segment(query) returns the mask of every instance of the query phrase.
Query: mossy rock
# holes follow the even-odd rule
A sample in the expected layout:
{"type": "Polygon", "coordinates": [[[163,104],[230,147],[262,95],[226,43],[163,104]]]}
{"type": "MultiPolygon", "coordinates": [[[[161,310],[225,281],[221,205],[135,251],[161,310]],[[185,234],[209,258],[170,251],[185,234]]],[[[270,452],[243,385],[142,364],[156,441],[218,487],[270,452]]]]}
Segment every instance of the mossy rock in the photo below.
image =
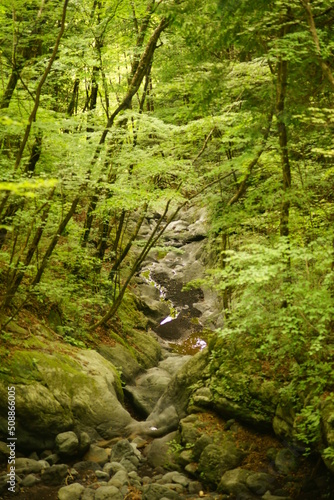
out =
{"type": "Polygon", "coordinates": [[[107,438],[119,435],[133,419],[122,406],[120,401],[123,396],[120,379],[114,366],[96,352],[66,347],[66,354],[58,351],[52,354],[33,350],[26,351],[16,350],[6,362],[7,373],[0,373],[0,408],[4,408],[0,413],[0,439],[4,439],[7,434],[6,414],[8,385],[15,386],[17,420],[16,425],[18,441],[22,449],[29,450],[33,445],[35,450],[45,448],[45,440],[52,441],[57,434],[75,428],[90,429],[107,438]]]}

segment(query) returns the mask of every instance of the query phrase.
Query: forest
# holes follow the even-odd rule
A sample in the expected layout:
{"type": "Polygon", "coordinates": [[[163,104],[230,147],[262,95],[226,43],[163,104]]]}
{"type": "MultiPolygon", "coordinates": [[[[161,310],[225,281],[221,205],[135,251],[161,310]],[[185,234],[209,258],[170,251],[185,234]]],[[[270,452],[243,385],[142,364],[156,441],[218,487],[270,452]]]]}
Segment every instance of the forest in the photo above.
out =
{"type": "Polygon", "coordinates": [[[0,348],[3,363],[19,345],[6,328],[27,314],[45,320],[52,310],[60,320],[55,332],[63,344],[84,350],[114,336],[122,343],[138,321],[132,297],[141,268],[151,252],[166,255],[166,235],[181,213],[192,207],[205,211],[209,222],[202,258],[206,274],[184,283],[184,291],[208,289],[217,294],[223,320],[211,333],[211,374],[225,363],[224,390],[231,391],[233,401],[249,400],[247,381],[231,388],[228,376],[236,371],[248,380],[257,376],[276,385],[276,396],[286,403],[294,423],[288,437],[297,441],[310,454],[319,453],[329,469],[334,472],[334,146],[334,5],[332,0],[13,0],[0,1],[0,348]],[[150,231],[142,233],[148,220],[150,231]]]}

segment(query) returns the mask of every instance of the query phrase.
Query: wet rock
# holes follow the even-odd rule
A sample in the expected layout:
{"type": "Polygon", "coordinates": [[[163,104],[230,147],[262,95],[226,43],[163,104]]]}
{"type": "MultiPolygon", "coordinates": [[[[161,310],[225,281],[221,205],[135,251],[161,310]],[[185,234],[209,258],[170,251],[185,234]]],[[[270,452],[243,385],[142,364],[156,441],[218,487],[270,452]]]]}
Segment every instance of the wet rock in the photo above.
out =
{"type": "Polygon", "coordinates": [[[61,433],[56,436],[55,442],[56,448],[56,452],[64,456],[71,456],[76,454],[78,450],[79,446],[79,440],[76,434],[71,431],[61,433]]]}
{"type": "Polygon", "coordinates": [[[89,449],[87,453],[84,455],[84,459],[91,462],[94,462],[100,465],[104,465],[109,460],[109,456],[107,451],[105,449],[93,444],[91,444],[89,449]]]}
{"type": "Polygon", "coordinates": [[[295,472],[298,468],[298,461],[296,457],[292,451],[288,449],[281,449],[277,454],[275,460],[275,466],[279,473],[287,475],[291,473],[291,472],[295,472]]]}
{"type": "Polygon", "coordinates": [[[142,500],[160,500],[165,497],[166,499],[173,500],[181,500],[182,497],[176,492],[168,488],[167,486],[158,484],[150,484],[144,486],[143,489],[142,500]]]}
{"type": "Polygon", "coordinates": [[[51,466],[50,467],[42,471],[41,478],[42,482],[48,485],[57,485],[61,484],[65,477],[67,476],[68,472],[68,466],[65,464],[59,464],[51,466]]]}
{"type": "Polygon", "coordinates": [[[231,442],[226,442],[221,445],[212,444],[207,446],[202,453],[199,460],[198,469],[204,481],[212,485],[217,485],[225,472],[237,467],[241,464],[244,454],[231,442]]]}
{"type": "Polygon", "coordinates": [[[80,500],[85,487],[78,483],[73,483],[73,484],[63,487],[58,491],[58,499],[61,500],[80,500]]]}
{"type": "Polygon", "coordinates": [[[102,486],[95,492],[95,496],[94,499],[97,500],[111,500],[109,499],[118,500],[123,500],[124,498],[122,494],[119,490],[119,489],[114,486],[102,486]]]}

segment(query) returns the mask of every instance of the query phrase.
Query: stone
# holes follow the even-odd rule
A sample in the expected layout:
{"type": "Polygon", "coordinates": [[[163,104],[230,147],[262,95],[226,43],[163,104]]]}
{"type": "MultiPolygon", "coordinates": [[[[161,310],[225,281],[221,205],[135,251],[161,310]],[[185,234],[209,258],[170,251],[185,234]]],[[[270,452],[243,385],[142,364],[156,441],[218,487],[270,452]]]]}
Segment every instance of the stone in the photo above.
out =
{"type": "Polygon", "coordinates": [[[21,474],[26,474],[40,472],[43,468],[43,466],[39,461],[27,458],[16,458],[15,464],[16,472],[16,473],[21,474]]]}
{"type": "Polygon", "coordinates": [[[96,477],[100,480],[107,481],[109,481],[110,477],[108,473],[103,471],[97,470],[95,472],[96,477]]]}
{"type": "Polygon", "coordinates": [[[186,488],[188,485],[190,481],[186,476],[176,471],[172,471],[167,473],[159,480],[159,484],[163,484],[174,483],[179,484],[186,488]]]}
{"type": "Polygon", "coordinates": [[[136,380],[136,386],[126,386],[124,389],[132,402],[133,405],[143,416],[147,417],[153,410],[156,404],[171,380],[171,376],[167,371],[157,367],[150,369],[136,380]]]}
{"type": "Polygon", "coordinates": [[[106,463],[103,467],[103,471],[109,474],[110,475],[115,473],[120,470],[126,471],[125,467],[119,463],[117,462],[109,462],[111,463],[106,463]]]}
{"type": "Polygon", "coordinates": [[[96,490],[94,500],[111,500],[109,499],[116,500],[124,500],[124,498],[122,494],[119,490],[119,489],[114,486],[102,486],[96,490]]]}
{"type": "Polygon", "coordinates": [[[201,482],[197,481],[191,481],[188,486],[189,494],[193,495],[197,495],[203,490],[203,486],[201,482]]]}
{"type": "Polygon", "coordinates": [[[192,449],[193,461],[198,461],[203,451],[206,447],[207,446],[213,442],[212,438],[206,434],[202,434],[199,439],[197,439],[192,449]]]}
{"type": "Polygon", "coordinates": [[[271,475],[264,473],[251,473],[247,478],[246,483],[247,487],[254,493],[258,495],[263,495],[267,491],[271,490],[275,485],[275,477],[271,475]]]}
{"type": "Polygon", "coordinates": [[[100,345],[97,349],[100,354],[106,359],[110,362],[120,371],[122,380],[129,384],[133,383],[138,374],[143,370],[133,354],[124,346],[116,342],[115,346],[100,345]]]}
{"type": "Polygon", "coordinates": [[[127,439],[123,439],[119,441],[112,447],[110,457],[110,462],[119,462],[123,458],[134,455],[134,449],[131,445],[129,441],[127,439]]]}
{"type": "Polygon", "coordinates": [[[272,495],[268,490],[262,497],[263,500],[290,500],[290,497],[282,496],[280,496],[272,495]]]}
{"type": "Polygon", "coordinates": [[[189,463],[185,468],[185,471],[192,476],[196,477],[197,476],[198,468],[198,464],[195,462],[191,462],[193,463],[189,463]]]}
{"type": "Polygon", "coordinates": [[[212,485],[218,485],[220,479],[226,471],[228,471],[237,467],[241,464],[243,457],[243,453],[231,442],[226,442],[219,445],[211,444],[206,447],[202,453],[199,460],[198,469],[204,481],[212,485]]]}
{"type": "Polygon", "coordinates": [[[39,457],[37,453],[35,452],[34,452],[30,454],[28,458],[38,461],[39,461],[39,457]]]}
{"type": "MultiPolygon", "coordinates": [[[[123,394],[120,379],[114,366],[94,350],[80,350],[67,345],[65,354],[61,343],[53,342],[53,353],[44,352],[40,347],[27,350],[19,349],[14,350],[9,360],[8,370],[17,382],[16,387],[17,436],[21,449],[28,453],[34,451],[38,452],[48,448],[53,449],[56,436],[76,426],[82,429],[96,431],[106,440],[123,434],[127,426],[134,420],[121,404],[123,394]]],[[[0,407],[7,407],[7,378],[0,372],[0,407]]]]}
{"type": "Polygon", "coordinates": [[[81,454],[83,454],[87,452],[88,451],[91,444],[91,439],[88,433],[84,432],[80,432],[79,435],[79,443],[78,452],[81,454]]]}
{"type": "Polygon", "coordinates": [[[224,473],[219,483],[218,487],[218,491],[221,492],[231,494],[238,496],[242,495],[249,494],[249,491],[246,485],[247,479],[251,471],[244,470],[239,468],[237,469],[229,470],[224,473]]]}
{"type": "Polygon", "coordinates": [[[291,473],[296,471],[298,468],[298,461],[294,454],[291,450],[287,449],[281,449],[283,450],[279,450],[276,456],[275,461],[275,466],[278,472],[282,474],[287,475],[291,473]]]}
{"type": "Polygon", "coordinates": [[[89,449],[86,453],[83,458],[88,461],[94,462],[100,465],[104,465],[109,460],[109,456],[106,450],[96,445],[92,444],[89,449]]]}
{"type": "Polygon", "coordinates": [[[41,481],[40,478],[37,477],[33,474],[28,474],[22,481],[21,485],[24,487],[29,487],[33,486],[41,481]]]}
{"type": "Polygon", "coordinates": [[[165,497],[166,499],[173,500],[181,500],[182,497],[176,492],[168,488],[167,486],[158,484],[149,484],[143,486],[142,500],[160,500],[165,497]]]}
{"type": "Polygon", "coordinates": [[[73,467],[80,473],[88,470],[94,471],[98,470],[102,470],[101,466],[97,463],[93,461],[90,461],[86,460],[88,461],[83,461],[75,463],[73,467]]]}
{"type": "Polygon", "coordinates": [[[51,454],[46,457],[45,460],[49,465],[53,465],[59,462],[60,458],[58,454],[51,454]]]}
{"type": "Polygon", "coordinates": [[[125,469],[128,473],[132,471],[136,471],[136,465],[134,465],[133,461],[133,457],[132,460],[131,460],[127,458],[123,458],[120,463],[125,469]]]}
{"type": "Polygon", "coordinates": [[[192,450],[186,449],[181,452],[177,460],[180,465],[184,467],[193,461],[193,455],[192,450]]]}
{"type": "Polygon", "coordinates": [[[62,482],[68,474],[68,466],[65,464],[58,464],[56,465],[50,466],[50,467],[42,471],[41,478],[42,482],[48,485],[58,485],[62,483],[62,482]]]}
{"type": "Polygon", "coordinates": [[[86,489],[81,484],[77,483],[73,483],[73,484],[66,486],[62,487],[58,492],[58,499],[61,500],[80,500],[83,492],[86,489]]]}
{"type": "Polygon", "coordinates": [[[129,485],[129,480],[127,472],[122,470],[118,470],[113,476],[108,483],[109,485],[115,484],[111,481],[119,481],[121,484],[122,485],[120,486],[129,485]]]}
{"type": "Polygon", "coordinates": [[[81,500],[94,500],[95,498],[95,491],[89,488],[86,488],[83,493],[81,497],[81,500]]]}
{"type": "Polygon", "coordinates": [[[72,456],[76,454],[78,450],[79,446],[79,440],[76,434],[71,431],[61,433],[56,436],[55,442],[56,448],[56,452],[64,456],[72,456]]]}
{"type": "Polygon", "coordinates": [[[154,468],[161,466],[162,467],[176,463],[177,457],[172,448],[171,443],[179,440],[179,431],[174,432],[170,433],[163,437],[158,439],[154,439],[150,445],[146,448],[147,460],[149,465],[154,468]]]}

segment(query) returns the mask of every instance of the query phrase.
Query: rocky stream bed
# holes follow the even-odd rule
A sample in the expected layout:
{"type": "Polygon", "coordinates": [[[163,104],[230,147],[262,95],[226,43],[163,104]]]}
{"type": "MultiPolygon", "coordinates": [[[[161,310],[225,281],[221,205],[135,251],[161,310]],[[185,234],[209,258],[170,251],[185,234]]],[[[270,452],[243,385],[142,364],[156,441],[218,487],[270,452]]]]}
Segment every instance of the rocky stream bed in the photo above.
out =
{"type": "MultiPolygon", "coordinates": [[[[201,258],[206,233],[204,216],[192,215],[192,219],[175,221],[166,237],[166,243],[174,246],[161,257],[154,254],[147,260],[136,282],[137,305],[144,311],[152,331],[133,332],[128,341],[138,350],[130,350],[120,343],[99,346],[98,351],[64,348],[49,329],[36,325],[33,345],[28,344],[28,327],[14,325],[27,350],[16,349],[9,366],[1,371],[0,398],[4,401],[7,384],[16,382],[18,443],[15,467],[15,494],[8,491],[8,472],[6,468],[8,449],[4,437],[4,415],[0,415],[1,443],[0,499],[49,500],[174,500],[203,498],[229,500],[322,500],[334,498],[333,476],[318,456],[304,458],[302,449],[291,445],[289,439],[276,437],[265,416],[260,421],[255,411],[238,418],[242,402],[234,405],[226,399],[215,400],[210,385],[197,384],[210,362],[208,331],[221,323],[220,308],[215,294],[207,290],[182,291],[182,286],[192,279],[202,276],[204,268],[201,258]]],[[[271,418],[279,418],[275,408],[267,410],[271,418]]]]}

